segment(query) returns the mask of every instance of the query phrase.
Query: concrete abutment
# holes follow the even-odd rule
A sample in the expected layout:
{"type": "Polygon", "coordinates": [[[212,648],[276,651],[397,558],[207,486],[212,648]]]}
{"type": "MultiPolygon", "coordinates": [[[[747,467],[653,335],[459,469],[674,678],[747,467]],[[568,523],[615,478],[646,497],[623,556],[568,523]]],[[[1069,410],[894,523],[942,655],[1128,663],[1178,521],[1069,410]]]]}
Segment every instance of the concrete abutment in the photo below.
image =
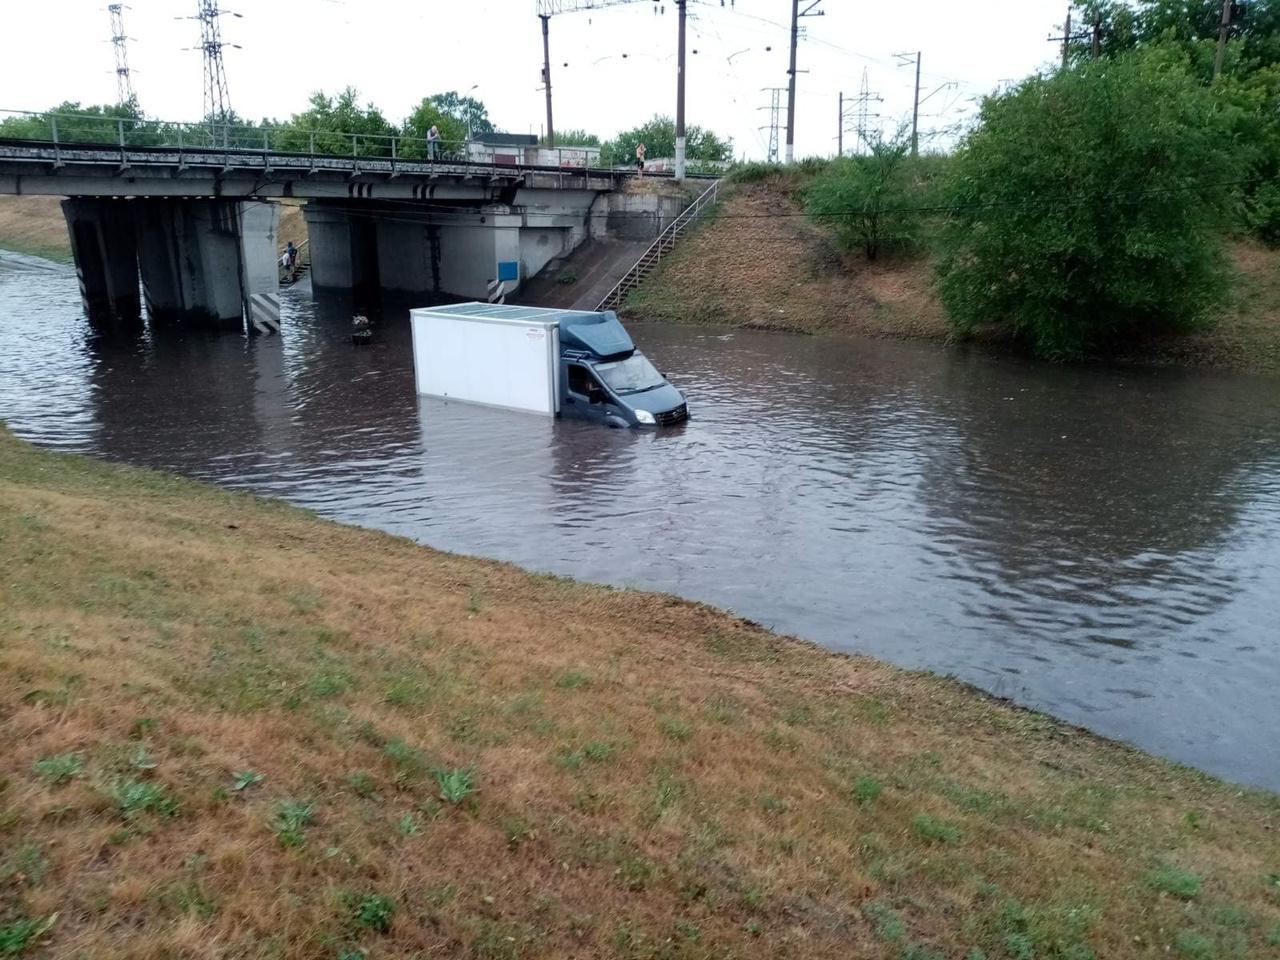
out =
{"type": "Polygon", "coordinates": [[[112,198],[72,197],[63,203],[86,312],[92,321],[107,321],[138,318],[142,301],[153,321],[240,328],[249,296],[276,292],[278,285],[277,246],[280,204],[273,202],[175,198],[112,198]]]}

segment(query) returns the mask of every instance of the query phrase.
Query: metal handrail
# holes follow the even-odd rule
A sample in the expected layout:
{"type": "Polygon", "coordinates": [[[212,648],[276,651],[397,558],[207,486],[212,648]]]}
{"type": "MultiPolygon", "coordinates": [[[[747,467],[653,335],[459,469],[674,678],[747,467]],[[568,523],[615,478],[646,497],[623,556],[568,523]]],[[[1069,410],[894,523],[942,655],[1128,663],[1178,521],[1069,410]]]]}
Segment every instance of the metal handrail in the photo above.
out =
{"type": "MultiPolygon", "coordinates": [[[[187,151],[214,151],[223,153],[287,154],[345,157],[353,160],[374,159],[390,160],[394,168],[398,161],[427,161],[430,151],[427,138],[418,137],[301,129],[287,126],[262,126],[211,121],[167,121],[158,119],[0,109],[0,125],[7,119],[28,120],[32,126],[13,139],[52,141],[56,152],[69,146],[109,146],[123,151],[130,147],[164,147],[187,151]]],[[[448,140],[436,140],[436,156],[441,160],[470,160],[471,146],[482,139],[448,140]]],[[[556,166],[565,166],[568,153],[568,167],[596,169],[603,166],[599,152],[589,158],[590,162],[576,163],[585,147],[536,148],[556,151],[556,166]]]]}
{"type": "Polygon", "coordinates": [[[665,252],[673,248],[676,240],[705,208],[716,202],[721,181],[717,179],[711,186],[679,214],[653,242],[636,262],[600,302],[596,310],[615,309],[621,303],[622,297],[641,282],[660,262],[665,252]]]}

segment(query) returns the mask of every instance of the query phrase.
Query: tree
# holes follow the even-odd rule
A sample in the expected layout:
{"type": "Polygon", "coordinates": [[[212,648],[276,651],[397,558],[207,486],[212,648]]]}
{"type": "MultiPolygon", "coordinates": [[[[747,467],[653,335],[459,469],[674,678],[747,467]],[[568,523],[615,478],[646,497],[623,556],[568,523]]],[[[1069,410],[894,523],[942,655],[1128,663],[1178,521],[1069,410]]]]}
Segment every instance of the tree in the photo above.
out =
{"type": "Polygon", "coordinates": [[[0,137],[19,139],[48,140],[54,139],[55,129],[58,142],[102,143],[118,144],[122,134],[128,145],[148,145],[155,140],[156,123],[147,119],[134,99],[122,104],[102,105],[83,105],[78,102],[64,102],[43,113],[9,117],[0,121],[0,137]]]}
{"type": "Polygon", "coordinates": [[[911,138],[908,129],[902,128],[893,138],[872,142],[870,155],[839,158],[828,164],[805,192],[805,210],[812,218],[834,227],[839,242],[847,249],[861,248],[868,260],[875,260],[886,247],[905,247],[917,240],[928,186],[921,158],[911,158],[911,138]]]}
{"type": "Polygon", "coordinates": [[[333,155],[390,156],[392,139],[399,132],[372,102],[362,109],[358,102],[359,94],[355,88],[349,86],[332,98],[321,91],[316,91],[309,99],[308,109],[292,116],[289,122],[277,128],[273,141],[277,149],[306,153],[313,149],[316,153],[333,155]]]}
{"type": "Polygon", "coordinates": [[[465,141],[469,138],[465,121],[445,113],[439,107],[434,96],[423,99],[400,128],[406,140],[403,146],[403,155],[407,157],[425,157],[427,152],[426,143],[431,126],[436,126],[440,135],[440,150],[443,156],[461,156],[465,151],[465,141]]]}
{"type": "MultiPolygon", "coordinates": [[[[582,129],[571,129],[556,132],[555,137],[558,146],[567,147],[600,147],[602,143],[599,137],[582,129]]],[[[544,147],[548,145],[547,137],[543,134],[539,139],[539,145],[544,147]]]]}
{"type": "MultiPolygon", "coordinates": [[[[1085,0],[1076,20],[1083,30],[1096,21],[1101,24],[1102,55],[1113,56],[1140,47],[1160,44],[1176,46],[1193,63],[1193,73],[1207,81],[1212,76],[1223,6],[1222,0],[1140,0],[1135,4],[1114,0],[1085,0]]],[[[1239,6],[1230,28],[1227,73],[1249,72],[1280,64],[1280,0],[1253,0],[1239,6]]],[[[1091,39],[1082,39],[1071,44],[1071,58],[1076,62],[1090,59],[1091,39]]]]}
{"type": "MultiPolygon", "coordinates": [[[[668,116],[655,115],[650,121],[632,130],[622,132],[602,147],[602,160],[607,165],[627,164],[634,160],[636,146],[642,142],[646,145],[647,156],[651,158],[675,157],[675,121],[668,116]]],[[[686,127],[686,159],[690,161],[725,162],[732,160],[733,152],[732,140],[723,140],[712,132],[696,125],[686,127]]]]}
{"type": "Polygon", "coordinates": [[[495,129],[488,116],[487,109],[482,101],[472,97],[460,95],[457,91],[443,92],[428,98],[442,115],[460,121],[464,129],[470,130],[473,135],[480,134],[493,133],[495,129]]]}
{"type": "Polygon", "coordinates": [[[1029,79],[1005,94],[984,100],[978,127],[961,143],[949,179],[949,212],[942,234],[937,288],[953,330],[964,335],[983,323],[1008,324],[1044,358],[1072,358],[1146,331],[1185,330],[1204,325],[1226,291],[1229,275],[1219,233],[1244,161],[1226,133],[1234,108],[1193,78],[1186,63],[1157,48],[1029,79]]]}

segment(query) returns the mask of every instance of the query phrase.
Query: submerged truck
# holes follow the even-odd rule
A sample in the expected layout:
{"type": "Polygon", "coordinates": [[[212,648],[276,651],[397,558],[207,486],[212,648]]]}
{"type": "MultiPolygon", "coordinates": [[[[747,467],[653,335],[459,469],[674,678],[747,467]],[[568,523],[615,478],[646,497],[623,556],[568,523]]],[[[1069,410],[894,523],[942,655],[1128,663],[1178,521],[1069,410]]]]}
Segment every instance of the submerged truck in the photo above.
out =
{"type": "Polygon", "coordinates": [[[662,376],[636,347],[613,311],[592,312],[473,302],[410,310],[416,385],[419,394],[551,415],[591,420],[618,427],[675,425],[689,419],[686,398],[662,376]]]}

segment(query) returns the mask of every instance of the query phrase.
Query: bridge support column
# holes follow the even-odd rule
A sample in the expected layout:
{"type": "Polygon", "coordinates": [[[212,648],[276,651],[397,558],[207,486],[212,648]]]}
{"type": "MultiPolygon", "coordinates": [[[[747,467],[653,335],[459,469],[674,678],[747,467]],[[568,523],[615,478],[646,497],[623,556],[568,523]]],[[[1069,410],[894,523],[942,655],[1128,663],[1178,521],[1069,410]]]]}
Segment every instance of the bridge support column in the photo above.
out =
{"type": "MultiPolygon", "coordinates": [[[[517,214],[512,214],[504,207],[491,207],[483,210],[478,221],[459,224],[441,223],[440,275],[443,289],[454,295],[482,300],[487,298],[489,281],[496,279],[498,262],[521,261],[520,237],[522,218],[517,214]]],[[[508,283],[505,293],[509,295],[519,288],[517,283],[508,283]]]]}
{"type": "Polygon", "coordinates": [[[149,316],[156,321],[204,322],[214,326],[241,328],[246,301],[254,293],[273,293],[278,287],[277,249],[279,205],[273,202],[142,198],[134,201],[142,282],[149,316]]]}
{"type": "Polygon", "coordinates": [[[75,197],[61,201],[67,225],[85,311],[92,322],[138,321],[141,316],[137,247],[129,201],[115,198],[75,197]]]}
{"type": "Polygon", "coordinates": [[[313,289],[350,290],[361,296],[376,292],[379,285],[379,261],[376,223],[368,216],[363,216],[336,204],[332,205],[313,200],[303,207],[309,239],[313,289]]]}

